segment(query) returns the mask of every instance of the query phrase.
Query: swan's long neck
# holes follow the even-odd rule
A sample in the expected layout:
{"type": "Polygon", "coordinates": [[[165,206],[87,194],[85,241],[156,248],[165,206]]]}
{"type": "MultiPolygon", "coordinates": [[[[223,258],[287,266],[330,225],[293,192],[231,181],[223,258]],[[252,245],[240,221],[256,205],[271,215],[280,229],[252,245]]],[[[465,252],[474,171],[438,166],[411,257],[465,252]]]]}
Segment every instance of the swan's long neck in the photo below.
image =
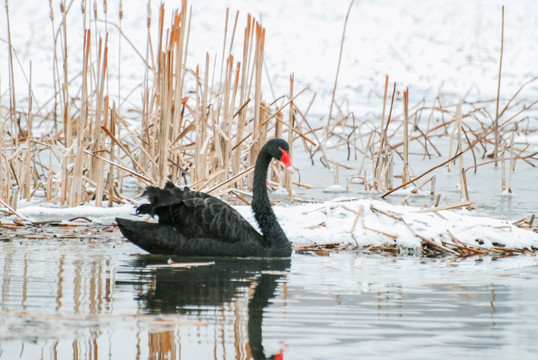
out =
{"type": "Polygon", "coordinates": [[[254,173],[253,194],[252,208],[257,222],[269,246],[273,249],[279,249],[291,252],[291,246],[285,234],[279,224],[274,213],[269,200],[266,186],[266,182],[269,165],[272,157],[262,148],[257,160],[254,173]]]}

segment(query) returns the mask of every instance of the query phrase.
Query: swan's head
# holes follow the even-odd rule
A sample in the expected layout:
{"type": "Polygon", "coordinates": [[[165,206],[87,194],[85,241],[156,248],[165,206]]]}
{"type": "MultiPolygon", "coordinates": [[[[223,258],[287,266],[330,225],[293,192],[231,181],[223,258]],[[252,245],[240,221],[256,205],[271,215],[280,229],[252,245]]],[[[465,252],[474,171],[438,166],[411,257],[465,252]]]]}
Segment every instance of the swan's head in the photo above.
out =
{"type": "Polygon", "coordinates": [[[264,147],[267,148],[270,155],[283,163],[287,170],[291,173],[293,173],[295,169],[293,167],[291,162],[291,158],[289,152],[289,145],[285,140],[281,139],[273,139],[268,141],[264,147]]]}

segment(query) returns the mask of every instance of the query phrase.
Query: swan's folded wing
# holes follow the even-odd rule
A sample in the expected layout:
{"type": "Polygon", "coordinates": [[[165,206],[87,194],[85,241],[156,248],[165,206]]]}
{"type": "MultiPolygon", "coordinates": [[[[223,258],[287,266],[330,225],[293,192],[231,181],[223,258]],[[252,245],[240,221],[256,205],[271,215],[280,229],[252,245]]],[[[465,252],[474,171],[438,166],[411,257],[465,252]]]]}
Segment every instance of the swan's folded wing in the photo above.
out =
{"type": "Polygon", "coordinates": [[[190,238],[198,238],[202,237],[218,239],[229,242],[235,242],[239,241],[261,239],[262,237],[252,226],[249,222],[242,217],[236,210],[226,203],[214,197],[209,196],[202,198],[198,197],[190,199],[186,199],[173,208],[173,221],[175,229],[190,238]]]}
{"type": "Polygon", "coordinates": [[[179,233],[188,238],[207,238],[230,242],[257,240],[263,241],[263,237],[233,208],[223,201],[203,192],[193,191],[188,188],[180,189],[169,182],[163,189],[148,187],[143,195],[150,199],[150,204],[143,204],[138,207],[137,213],[157,215],[160,224],[172,225],[179,233]]]}
{"type": "Polygon", "coordinates": [[[143,204],[138,207],[137,213],[148,214],[153,216],[163,212],[161,209],[179,204],[185,200],[197,198],[207,198],[212,196],[205,193],[190,190],[187,186],[183,189],[178,188],[170,182],[167,182],[166,186],[162,189],[158,188],[159,187],[148,186],[142,195],[142,196],[147,198],[150,202],[150,204],[143,204]],[[160,207],[161,211],[159,211],[160,207]]]}

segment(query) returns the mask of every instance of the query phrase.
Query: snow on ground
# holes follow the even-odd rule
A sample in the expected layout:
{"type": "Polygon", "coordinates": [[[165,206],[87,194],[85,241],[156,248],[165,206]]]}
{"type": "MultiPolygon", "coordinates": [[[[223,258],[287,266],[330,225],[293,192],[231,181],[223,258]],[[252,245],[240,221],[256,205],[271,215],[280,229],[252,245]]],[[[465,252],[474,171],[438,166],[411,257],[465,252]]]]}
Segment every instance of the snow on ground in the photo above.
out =
{"type": "MultiPolygon", "coordinates": [[[[490,248],[495,245],[518,249],[538,249],[538,233],[516,227],[508,221],[470,215],[463,210],[452,211],[425,212],[416,207],[391,205],[385,202],[369,199],[356,200],[342,198],[322,203],[317,203],[289,206],[275,206],[275,213],[293,245],[304,245],[338,243],[345,247],[395,245],[410,249],[421,248],[421,240],[418,236],[436,241],[439,245],[443,241],[452,242],[451,236],[468,246],[490,248]],[[362,209],[353,232],[351,232],[358,209],[362,209]]],[[[18,213],[32,220],[52,220],[65,221],[79,217],[86,217],[94,224],[104,225],[113,223],[115,217],[133,217],[134,208],[131,204],[110,208],[100,208],[88,205],[71,208],[53,208],[31,205],[19,209],[18,213]]],[[[237,210],[254,225],[254,218],[249,206],[236,206],[237,210]]]]}

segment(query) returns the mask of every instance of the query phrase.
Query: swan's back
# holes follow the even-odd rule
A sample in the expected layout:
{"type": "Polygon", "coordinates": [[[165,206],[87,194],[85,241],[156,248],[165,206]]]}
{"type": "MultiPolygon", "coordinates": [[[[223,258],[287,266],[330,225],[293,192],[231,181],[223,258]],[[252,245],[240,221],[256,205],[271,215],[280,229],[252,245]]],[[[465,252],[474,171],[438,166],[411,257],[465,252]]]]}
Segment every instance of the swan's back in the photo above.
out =
{"type": "Polygon", "coordinates": [[[142,205],[138,208],[137,213],[144,214],[157,215],[159,224],[170,225],[179,233],[188,239],[205,238],[231,243],[243,241],[256,241],[265,246],[264,237],[255,230],[250,223],[246,220],[232,207],[223,201],[203,192],[193,191],[188,188],[180,189],[168,182],[164,188],[148,187],[144,194],[149,199],[151,203],[142,205]]]}

